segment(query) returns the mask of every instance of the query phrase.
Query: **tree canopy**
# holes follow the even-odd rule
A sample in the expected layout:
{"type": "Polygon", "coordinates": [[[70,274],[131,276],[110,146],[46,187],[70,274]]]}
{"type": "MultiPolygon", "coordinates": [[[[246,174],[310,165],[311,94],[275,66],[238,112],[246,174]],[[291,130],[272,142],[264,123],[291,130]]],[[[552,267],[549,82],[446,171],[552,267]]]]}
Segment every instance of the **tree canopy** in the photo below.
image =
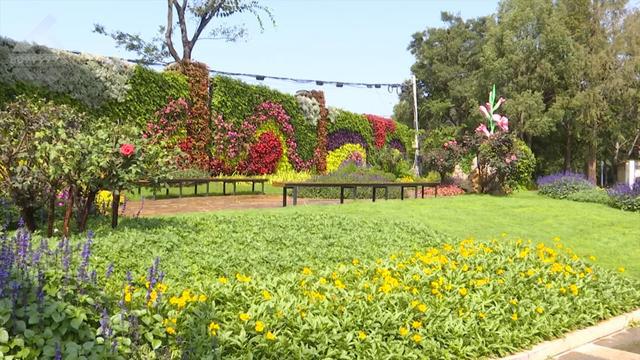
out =
{"type": "MultiPolygon", "coordinates": [[[[418,96],[421,127],[428,131],[445,126],[457,126],[471,131],[479,122],[477,108],[494,83],[506,98],[505,111],[511,122],[511,129],[531,147],[539,161],[539,172],[549,172],[566,169],[584,170],[591,180],[595,181],[597,160],[605,160],[610,168],[632,155],[640,140],[640,14],[638,9],[630,8],[626,0],[502,0],[494,15],[466,20],[447,13],[442,14],[443,27],[433,27],[414,34],[408,48],[417,60],[411,69],[418,79],[418,96]]],[[[402,93],[394,111],[397,121],[412,122],[410,90],[402,93]]]]}

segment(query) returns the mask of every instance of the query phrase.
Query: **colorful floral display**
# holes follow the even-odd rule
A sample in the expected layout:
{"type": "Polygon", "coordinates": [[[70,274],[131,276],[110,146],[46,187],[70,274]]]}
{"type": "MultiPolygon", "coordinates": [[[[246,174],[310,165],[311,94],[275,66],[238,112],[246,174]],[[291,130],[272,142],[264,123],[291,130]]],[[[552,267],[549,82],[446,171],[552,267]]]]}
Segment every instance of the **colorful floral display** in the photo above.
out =
{"type": "Polygon", "coordinates": [[[327,166],[327,172],[331,173],[337,170],[341,166],[344,161],[353,160],[362,165],[366,163],[366,149],[359,144],[348,143],[334,150],[328,152],[326,160],[327,166]]]}
{"type": "Polygon", "coordinates": [[[251,146],[249,152],[247,168],[247,173],[253,175],[262,175],[271,174],[275,172],[278,162],[283,154],[282,146],[279,138],[272,132],[268,131],[261,134],[258,139],[257,143],[251,146]]]}
{"type": "Polygon", "coordinates": [[[337,149],[346,144],[357,144],[361,145],[365,149],[367,149],[367,143],[363,136],[357,132],[346,130],[338,130],[338,131],[331,133],[328,138],[327,146],[327,150],[332,151],[337,149]]]}
{"type": "Polygon", "coordinates": [[[487,128],[486,124],[482,123],[476,128],[476,132],[488,137],[494,134],[497,127],[504,132],[509,132],[508,119],[504,116],[495,113],[498,109],[506,100],[502,97],[499,97],[496,101],[496,88],[494,84],[491,92],[489,94],[489,101],[485,104],[480,106],[479,109],[489,125],[487,128]]]}
{"type": "Polygon", "coordinates": [[[374,143],[377,148],[382,148],[386,144],[387,140],[387,136],[394,133],[396,129],[396,123],[391,119],[378,116],[374,115],[366,114],[365,116],[369,122],[370,122],[374,132],[374,143]]]}

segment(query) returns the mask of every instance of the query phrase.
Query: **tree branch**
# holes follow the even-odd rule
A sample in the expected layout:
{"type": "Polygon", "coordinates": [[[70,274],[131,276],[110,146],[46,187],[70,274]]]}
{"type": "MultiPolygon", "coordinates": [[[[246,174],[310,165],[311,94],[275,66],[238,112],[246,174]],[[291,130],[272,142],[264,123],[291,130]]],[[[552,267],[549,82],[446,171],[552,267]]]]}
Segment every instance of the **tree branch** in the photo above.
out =
{"type": "Polygon", "coordinates": [[[181,61],[181,59],[178,54],[173,45],[172,39],[173,17],[173,2],[176,0],[168,0],[167,26],[165,34],[165,40],[168,49],[171,55],[177,63],[181,61]]]}
{"type": "Polygon", "coordinates": [[[173,4],[177,11],[178,15],[178,20],[181,33],[181,38],[183,46],[183,54],[182,61],[187,61],[191,60],[191,51],[192,45],[189,40],[188,36],[186,20],[185,16],[185,12],[187,0],[183,0],[182,7],[177,0],[172,0],[173,4]]]}

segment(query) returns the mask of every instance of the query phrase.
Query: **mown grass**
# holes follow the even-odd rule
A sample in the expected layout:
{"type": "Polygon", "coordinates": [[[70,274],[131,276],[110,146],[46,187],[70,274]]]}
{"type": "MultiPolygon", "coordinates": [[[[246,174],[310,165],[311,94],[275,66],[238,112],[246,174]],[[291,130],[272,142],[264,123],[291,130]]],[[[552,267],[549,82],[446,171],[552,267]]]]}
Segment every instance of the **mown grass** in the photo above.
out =
{"type": "Polygon", "coordinates": [[[128,257],[127,252],[134,252],[136,256],[126,265],[133,266],[144,259],[144,267],[155,256],[161,256],[164,262],[174,262],[192,273],[228,270],[234,267],[246,268],[278,265],[271,269],[277,272],[283,259],[290,264],[302,265],[328,259],[337,262],[354,257],[372,258],[396,251],[471,237],[481,240],[503,237],[529,239],[549,245],[554,237],[558,237],[581,256],[595,255],[599,265],[614,270],[624,266],[626,275],[640,279],[640,214],[625,212],[602,205],[549,199],[532,192],[526,192],[507,197],[470,195],[458,197],[398,201],[394,200],[376,202],[360,201],[337,206],[307,206],[239,211],[228,211],[209,214],[189,214],[151,219],[126,219],[115,232],[105,228],[98,229],[104,236],[98,243],[106,244],[101,256],[117,259],[119,263],[128,257]],[[135,249],[146,249],[142,253],[135,249]]]}

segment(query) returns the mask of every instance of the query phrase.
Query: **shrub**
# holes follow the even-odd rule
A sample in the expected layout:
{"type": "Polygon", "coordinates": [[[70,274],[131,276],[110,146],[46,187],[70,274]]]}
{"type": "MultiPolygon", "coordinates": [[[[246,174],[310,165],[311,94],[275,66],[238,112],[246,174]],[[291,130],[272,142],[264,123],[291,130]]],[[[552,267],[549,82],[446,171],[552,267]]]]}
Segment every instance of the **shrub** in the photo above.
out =
{"type": "Polygon", "coordinates": [[[533,188],[533,181],[532,176],[536,166],[536,160],[535,156],[529,147],[522,141],[518,139],[515,142],[515,152],[516,156],[515,167],[515,171],[511,180],[511,187],[522,189],[529,189],[533,188]]]}
{"type": "Polygon", "coordinates": [[[440,176],[440,181],[444,183],[447,181],[447,175],[451,174],[454,170],[456,165],[460,160],[463,151],[459,144],[455,140],[451,140],[444,143],[438,148],[428,149],[424,154],[422,159],[423,173],[427,173],[431,171],[437,172],[440,176]]]}
{"type": "Polygon", "coordinates": [[[611,200],[606,190],[597,187],[593,187],[593,188],[582,190],[570,194],[565,198],[573,201],[594,203],[609,205],[611,200]]]}
{"type": "Polygon", "coordinates": [[[411,176],[411,166],[404,158],[401,152],[395,148],[387,147],[379,149],[372,149],[369,153],[369,157],[368,157],[370,165],[377,169],[387,173],[391,173],[397,178],[406,177],[411,176]]]}
{"type": "Polygon", "coordinates": [[[538,178],[536,181],[538,188],[540,194],[553,198],[560,199],[565,199],[571,194],[581,191],[590,190],[596,186],[589,182],[583,174],[565,172],[548,175],[538,178]]]}
{"type": "Polygon", "coordinates": [[[611,200],[610,204],[614,207],[620,209],[628,211],[640,211],[640,180],[636,180],[636,182],[631,187],[626,184],[619,184],[612,188],[607,191],[609,195],[611,200]]]}

